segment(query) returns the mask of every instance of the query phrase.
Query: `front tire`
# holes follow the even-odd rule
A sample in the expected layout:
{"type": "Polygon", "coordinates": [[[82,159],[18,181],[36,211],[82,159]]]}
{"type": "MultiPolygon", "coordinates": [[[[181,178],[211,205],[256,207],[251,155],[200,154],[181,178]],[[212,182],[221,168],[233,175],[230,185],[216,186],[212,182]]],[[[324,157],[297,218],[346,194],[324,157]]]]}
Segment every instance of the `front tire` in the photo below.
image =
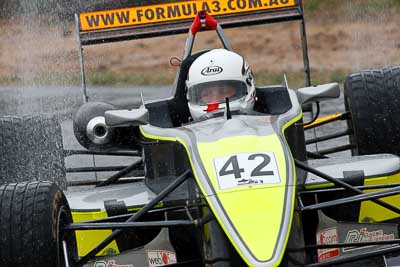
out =
{"type": "Polygon", "coordinates": [[[74,234],[62,235],[62,227],[66,224],[72,222],[72,216],[65,196],[56,184],[49,182],[34,181],[34,182],[13,183],[0,186],[0,266],[30,266],[34,267],[45,266],[49,266],[60,267],[64,266],[64,258],[61,245],[62,240],[66,240],[67,244],[69,245],[70,259],[74,258],[76,248],[74,234]]]}
{"type": "Polygon", "coordinates": [[[393,66],[384,68],[380,70],[368,70],[353,74],[347,77],[344,89],[346,110],[351,113],[351,121],[348,121],[349,128],[353,130],[353,135],[350,136],[350,144],[354,145],[352,152],[353,155],[360,155],[384,153],[388,153],[400,155],[400,66],[393,66]]]}

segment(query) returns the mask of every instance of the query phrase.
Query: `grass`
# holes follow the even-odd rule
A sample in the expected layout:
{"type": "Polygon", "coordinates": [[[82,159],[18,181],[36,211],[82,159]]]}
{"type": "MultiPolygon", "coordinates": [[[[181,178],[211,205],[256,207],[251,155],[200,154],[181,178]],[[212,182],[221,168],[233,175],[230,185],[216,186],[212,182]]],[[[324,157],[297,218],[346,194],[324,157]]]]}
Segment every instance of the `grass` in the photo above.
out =
{"type": "Polygon", "coordinates": [[[13,75],[14,76],[0,76],[0,85],[10,85],[19,84],[21,81],[18,77],[13,75]]]}
{"type": "MultiPolygon", "coordinates": [[[[345,81],[346,76],[350,74],[348,71],[342,69],[338,69],[331,71],[323,71],[311,69],[311,85],[317,85],[326,83],[337,82],[341,84],[345,81]]],[[[255,76],[256,82],[258,86],[266,85],[279,84],[284,84],[284,73],[257,73],[255,76]]],[[[300,88],[305,86],[304,71],[290,71],[285,73],[290,88],[300,88]]]]}
{"type": "MultiPolygon", "coordinates": [[[[152,85],[156,86],[172,84],[174,80],[174,76],[152,72],[132,75],[113,73],[115,72],[105,71],[107,72],[88,73],[86,77],[86,81],[88,85],[97,86],[125,86],[152,85]]],[[[44,73],[29,79],[16,76],[9,77],[5,76],[0,76],[0,85],[50,86],[80,86],[81,81],[79,75],[75,75],[62,73],[44,73]]],[[[324,72],[312,69],[311,72],[312,85],[316,85],[324,83],[335,82],[343,83],[349,72],[339,69],[324,72]]],[[[284,82],[284,73],[266,73],[256,73],[255,76],[257,86],[283,84],[284,82]]],[[[288,81],[289,87],[294,88],[304,87],[304,73],[301,71],[289,71],[285,73],[288,81]]]]}
{"type": "MultiPolygon", "coordinates": [[[[123,73],[121,74],[109,71],[103,72],[94,72],[86,73],[86,83],[95,86],[114,86],[137,85],[158,85],[173,84],[174,77],[160,73],[127,74],[123,73]]],[[[64,86],[68,85],[77,86],[81,84],[81,78],[79,74],[52,72],[47,72],[45,73],[40,73],[32,77],[21,76],[17,75],[7,76],[0,76],[0,85],[11,85],[34,86],[64,86]]]]}
{"type": "Polygon", "coordinates": [[[9,76],[0,76],[0,85],[7,86],[5,85],[28,86],[52,86],[50,85],[61,86],[76,85],[80,84],[80,78],[76,75],[66,74],[64,73],[51,72],[47,73],[41,73],[32,77],[27,77],[23,75],[16,75],[16,74],[9,76]]]}
{"type": "Polygon", "coordinates": [[[162,73],[158,73],[150,72],[152,73],[132,74],[120,74],[109,71],[104,72],[100,72],[91,74],[87,76],[87,80],[89,84],[96,85],[112,85],[116,86],[129,85],[158,85],[173,84],[173,77],[162,73]]]}
{"type": "Polygon", "coordinates": [[[340,17],[351,15],[368,16],[378,13],[387,11],[391,11],[395,16],[400,10],[400,0],[351,0],[347,3],[347,1],[339,0],[305,0],[304,3],[305,13],[311,15],[310,17],[314,17],[324,13],[324,11],[339,18],[340,17]],[[350,9],[347,7],[353,7],[350,9]]]}

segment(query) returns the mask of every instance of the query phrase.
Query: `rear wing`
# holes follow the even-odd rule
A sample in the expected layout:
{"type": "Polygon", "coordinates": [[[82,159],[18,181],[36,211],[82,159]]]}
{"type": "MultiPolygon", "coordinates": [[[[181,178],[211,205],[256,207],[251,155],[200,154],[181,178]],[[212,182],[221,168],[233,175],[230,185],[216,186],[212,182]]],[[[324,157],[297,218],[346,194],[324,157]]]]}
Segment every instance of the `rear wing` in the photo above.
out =
{"type": "Polygon", "coordinates": [[[311,86],[306,36],[302,0],[188,0],[139,0],[137,1],[129,1],[125,6],[118,9],[109,9],[77,14],[75,16],[79,47],[83,90],[86,96],[86,88],[84,75],[83,56],[82,46],[137,39],[187,33],[198,12],[203,10],[216,19],[222,28],[227,28],[296,20],[301,22],[300,28],[303,50],[305,78],[305,86],[311,86]]]}
{"type": "Polygon", "coordinates": [[[190,1],[177,1],[161,4],[136,6],[111,10],[96,11],[92,12],[79,14],[77,17],[77,23],[79,27],[80,38],[83,45],[88,45],[100,43],[126,40],[183,33],[186,33],[198,11],[205,10],[209,14],[217,19],[220,25],[224,28],[293,20],[301,20],[303,16],[302,8],[300,0],[192,0],[190,1]]]}

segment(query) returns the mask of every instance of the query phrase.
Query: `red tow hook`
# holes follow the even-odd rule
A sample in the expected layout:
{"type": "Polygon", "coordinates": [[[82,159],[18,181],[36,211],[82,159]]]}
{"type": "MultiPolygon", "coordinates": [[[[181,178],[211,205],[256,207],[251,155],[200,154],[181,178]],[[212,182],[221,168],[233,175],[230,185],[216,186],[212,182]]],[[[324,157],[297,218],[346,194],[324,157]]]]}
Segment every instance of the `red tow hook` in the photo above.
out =
{"type": "Polygon", "coordinates": [[[219,109],[219,103],[208,103],[207,105],[207,109],[203,111],[206,111],[208,113],[219,109]]]}
{"type": "Polygon", "coordinates": [[[215,30],[223,45],[225,49],[232,51],[232,47],[229,41],[225,36],[223,31],[217,20],[211,16],[205,11],[203,10],[198,12],[188,32],[188,37],[185,45],[184,52],[182,60],[184,60],[191,54],[195,37],[198,32],[204,28],[208,30],[215,30]]]}
{"type": "Polygon", "coordinates": [[[190,28],[193,35],[195,35],[203,28],[205,28],[211,30],[216,30],[218,25],[218,24],[217,20],[216,20],[208,14],[205,10],[202,10],[198,12],[190,28]]]}

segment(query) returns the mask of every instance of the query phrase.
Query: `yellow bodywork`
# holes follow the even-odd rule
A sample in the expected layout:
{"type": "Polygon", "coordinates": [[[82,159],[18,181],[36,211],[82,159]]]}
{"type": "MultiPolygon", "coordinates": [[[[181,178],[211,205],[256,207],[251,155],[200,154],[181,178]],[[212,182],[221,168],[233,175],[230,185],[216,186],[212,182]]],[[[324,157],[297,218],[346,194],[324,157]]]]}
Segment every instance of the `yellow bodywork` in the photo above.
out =
{"type": "MultiPolygon", "coordinates": [[[[373,221],[379,222],[396,218],[400,217],[398,214],[387,209],[370,201],[363,201],[361,205],[359,217],[359,222],[366,221],[370,219],[373,221]]],[[[395,183],[400,183],[400,173],[391,175],[377,178],[366,178],[364,184],[366,186],[386,184],[395,183]]],[[[400,207],[400,195],[396,195],[380,199],[396,207],[400,207]]],[[[370,192],[379,191],[379,189],[372,190],[365,190],[366,193],[370,192]]]]}
{"type": "MultiPolygon", "coordinates": [[[[89,231],[76,231],[76,235],[78,254],[80,257],[84,256],[93,249],[99,244],[108,236],[112,233],[112,230],[91,230],[89,231]]],[[[72,211],[73,222],[79,222],[99,219],[108,217],[106,211],[72,211]]],[[[119,250],[117,245],[115,241],[112,241],[109,245],[98,253],[97,256],[105,256],[111,254],[118,254],[119,250]]]]}
{"type": "MultiPolygon", "coordinates": [[[[398,214],[370,201],[363,201],[361,203],[359,215],[359,222],[380,222],[392,219],[400,217],[398,214]]],[[[394,183],[400,183],[400,173],[396,173],[385,176],[379,177],[365,177],[364,182],[364,186],[381,185],[389,184],[394,183]]],[[[396,195],[380,199],[396,207],[400,207],[400,195],[396,195]]],[[[325,188],[334,187],[334,184],[329,182],[325,182],[327,183],[313,184],[306,186],[307,191],[308,190],[322,189],[325,188]]],[[[365,193],[376,192],[382,189],[372,189],[370,190],[364,190],[365,193]]]]}
{"type": "MultiPolygon", "coordinates": [[[[197,143],[197,148],[202,162],[221,203],[232,223],[251,252],[259,261],[264,261],[270,259],[274,250],[284,210],[284,204],[286,181],[286,162],[284,153],[281,142],[276,134],[272,134],[268,136],[240,136],[224,138],[213,142],[201,142],[197,143]],[[250,186],[221,191],[218,187],[213,167],[213,159],[219,157],[237,153],[248,152],[259,152],[261,151],[269,151],[274,152],[280,173],[281,181],[279,184],[275,184],[256,186],[253,188],[250,186]]],[[[200,189],[205,196],[210,207],[217,219],[221,227],[240,256],[249,266],[250,264],[233,240],[230,233],[222,222],[205,191],[200,182],[198,176],[194,171],[194,175],[198,183],[200,189]]],[[[182,144],[185,148],[191,164],[192,169],[195,170],[188,145],[179,137],[172,137],[154,136],[147,133],[141,129],[141,134],[147,138],[168,141],[176,141],[182,144]]],[[[283,127],[282,132],[289,126],[302,117],[300,113],[299,115],[290,121],[283,127]]],[[[293,213],[293,208],[290,212],[291,216],[285,242],[285,247],[288,240],[293,213]]],[[[294,207],[294,194],[295,190],[293,190],[293,196],[290,196],[292,207],[294,207]]],[[[283,258],[283,253],[277,262],[277,267],[283,258]]],[[[296,178],[294,173],[293,184],[296,185],[296,178]]],[[[290,162],[293,166],[295,162],[290,162]]]]}
{"type": "MultiPolygon", "coordinates": [[[[79,230],[75,231],[76,235],[78,254],[80,257],[84,256],[93,249],[112,233],[112,230],[79,230]]],[[[96,211],[81,211],[72,211],[72,215],[74,223],[106,218],[108,217],[106,210],[96,211]]],[[[116,254],[120,254],[117,244],[114,240],[107,246],[96,255],[99,256],[104,256],[116,254]]],[[[138,210],[138,207],[128,209],[129,212],[133,212],[138,210]]],[[[160,203],[155,206],[157,208],[162,206],[160,203]]]]}
{"type": "Polygon", "coordinates": [[[343,113],[345,114],[333,114],[322,117],[317,119],[312,123],[303,126],[305,130],[313,128],[324,124],[339,120],[343,120],[347,119],[348,115],[349,114],[343,113]]]}
{"type": "MultiPolygon", "coordinates": [[[[295,177],[293,177],[293,184],[287,185],[287,165],[282,143],[277,134],[273,133],[267,136],[249,135],[222,138],[218,140],[209,142],[200,142],[196,144],[201,161],[217,196],[211,196],[207,195],[198,177],[188,145],[179,137],[152,136],[141,129],[141,133],[147,138],[168,141],[177,141],[185,147],[195,178],[198,182],[199,187],[223,230],[243,260],[250,264],[234,240],[219,216],[209,198],[217,197],[232,225],[252,255],[259,261],[269,261],[273,255],[277,240],[280,233],[286,205],[285,201],[291,201],[290,219],[288,232],[281,233],[285,235],[285,247],[288,239],[293,212],[295,189],[292,196],[286,196],[287,186],[295,186],[295,177]],[[213,159],[240,153],[259,153],[261,152],[272,152],[275,157],[280,178],[280,183],[242,186],[220,191],[214,168],[213,159]]],[[[84,256],[109,235],[111,234],[112,230],[98,230],[94,231],[76,231],[77,244],[79,256],[84,256]]],[[[106,211],[90,212],[77,211],[72,213],[74,222],[88,221],[107,217],[106,211]]],[[[114,241],[100,252],[98,256],[119,252],[117,245],[114,241]]],[[[300,115],[285,125],[284,129],[298,119],[300,115]]],[[[281,261],[283,254],[281,254],[277,264],[281,261]]]]}
{"type": "MultiPolygon", "coordinates": [[[[210,142],[198,143],[198,150],[203,164],[214,189],[225,211],[239,234],[254,256],[260,261],[266,261],[272,257],[276,242],[280,229],[284,208],[285,199],[286,173],[285,155],[280,140],[276,134],[268,136],[241,136],[221,139],[215,142],[210,142]],[[226,190],[220,190],[218,184],[213,165],[213,159],[241,152],[259,152],[262,151],[269,151],[274,152],[278,166],[281,178],[280,184],[267,184],[263,185],[239,187],[226,190]]],[[[224,229],[229,238],[231,234],[224,229]]],[[[220,222],[223,229],[224,225],[220,222]]]]}

